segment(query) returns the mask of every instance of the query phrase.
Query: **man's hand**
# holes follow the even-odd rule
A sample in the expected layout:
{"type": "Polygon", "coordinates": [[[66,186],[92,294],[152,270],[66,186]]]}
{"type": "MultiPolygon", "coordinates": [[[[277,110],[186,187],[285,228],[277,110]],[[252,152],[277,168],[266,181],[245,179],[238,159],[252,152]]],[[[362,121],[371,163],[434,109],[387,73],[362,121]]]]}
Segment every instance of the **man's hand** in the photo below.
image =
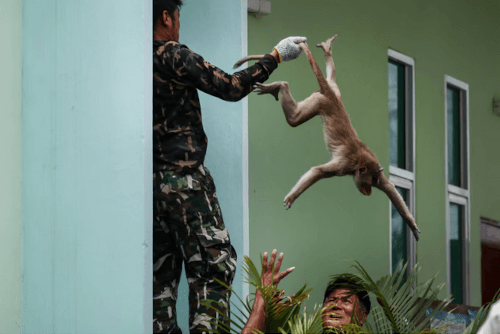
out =
{"type": "Polygon", "coordinates": [[[295,59],[300,55],[302,51],[298,45],[301,42],[306,42],[307,38],[298,36],[292,36],[282,40],[275,46],[273,50],[276,50],[278,54],[278,62],[287,61],[295,59]]]}
{"type": "Polygon", "coordinates": [[[292,267],[280,273],[279,273],[282,262],[284,255],[283,253],[280,253],[276,265],[274,265],[277,253],[277,249],[274,249],[271,255],[271,258],[268,265],[268,253],[266,252],[264,253],[263,258],[261,279],[261,283],[265,286],[274,285],[276,288],[280,281],[295,269],[295,267],[292,267]]]}
{"type": "MultiPolygon", "coordinates": [[[[271,258],[268,265],[268,254],[266,251],[263,256],[261,282],[263,286],[273,286],[277,287],[278,283],[286,276],[296,268],[294,267],[290,268],[281,273],[279,273],[284,254],[280,253],[276,265],[274,264],[278,250],[274,249],[272,253],[271,258]]],[[[252,334],[256,328],[261,331],[265,331],[265,323],[266,319],[265,314],[265,302],[261,292],[257,289],[253,306],[252,311],[246,324],[241,334],[252,334]]]]}

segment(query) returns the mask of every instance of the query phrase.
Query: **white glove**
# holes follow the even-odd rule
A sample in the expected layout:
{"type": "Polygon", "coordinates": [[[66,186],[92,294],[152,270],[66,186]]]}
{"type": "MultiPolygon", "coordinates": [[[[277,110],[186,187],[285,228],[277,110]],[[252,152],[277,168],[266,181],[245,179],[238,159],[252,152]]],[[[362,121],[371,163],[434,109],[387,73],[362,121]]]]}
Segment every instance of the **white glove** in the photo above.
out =
{"type": "Polygon", "coordinates": [[[292,60],[298,58],[302,51],[298,45],[298,43],[302,42],[306,42],[307,37],[291,36],[280,41],[274,48],[278,52],[279,56],[279,62],[292,60]]]}

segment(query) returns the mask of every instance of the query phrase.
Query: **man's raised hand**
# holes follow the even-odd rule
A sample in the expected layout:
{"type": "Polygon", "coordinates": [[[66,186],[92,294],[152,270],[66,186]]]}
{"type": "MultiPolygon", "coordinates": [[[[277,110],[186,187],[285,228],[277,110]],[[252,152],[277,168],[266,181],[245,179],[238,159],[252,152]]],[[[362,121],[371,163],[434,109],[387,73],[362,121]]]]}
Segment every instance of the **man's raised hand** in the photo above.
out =
{"type": "Polygon", "coordinates": [[[275,262],[277,253],[277,249],[273,249],[270,260],[268,265],[268,253],[264,252],[262,266],[261,282],[264,286],[268,286],[273,285],[276,287],[280,281],[295,269],[295,267],[288,268],[288,269],[280,273],[279,273],[282,262],[284,256],[281,252],[275,265],[275,262]]]}
{"type": "MultiPolygon", "coordinates": [[[[296,268],[292,267],[280,273],[280,269],[284,255],[281,252],[275,265],[277,251],[275,248],[271,254],[271,258],[268,264],[268,254],[266,251],[263,256],[262,265],[261,282],[263,286],[272,286],[276,287],[280,281],[296,268]]],[[[258,288],[255,295],[255,299],[250,316],[241,334],[253,334],[255,329],[259,330],[263,332],[265,331],[266,318],[264,297],[258,288]]],[[[276,299],[280,302],[282,298],[282,292],[274,291],[274,292],[279,294],[276,299]]],[[[283,302],[282,307],[288,305],[283,302]]]]}

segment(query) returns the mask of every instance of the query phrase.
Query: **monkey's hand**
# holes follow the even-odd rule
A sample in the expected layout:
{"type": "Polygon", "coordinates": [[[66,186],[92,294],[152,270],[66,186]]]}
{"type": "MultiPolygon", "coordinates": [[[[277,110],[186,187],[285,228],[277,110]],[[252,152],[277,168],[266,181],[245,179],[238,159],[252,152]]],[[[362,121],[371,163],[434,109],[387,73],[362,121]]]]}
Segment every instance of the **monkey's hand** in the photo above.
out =
{"type": "Polygon", "coordinates": [[[306,42],[307,38],[298,36],[291,36],[280,41],[274,48],[278,52],[279,56],[279,62],[293,60],[300,56],[302,51],[298,44],[302,42],[306,42]]]}
{"type": "Polygon", "coordinates": [[[284,201],[284,205],[286,208],[287,211],[292,205],[296,198],[296,197],[293,193],[289,193],[285,198],[284,201]]]}
{"type": "Polygon", "coordinates": [[[253,90],[259,94],[257,95],[269,94],[273,95],[278,102],[279,98],[279,95],[278,95],[280,91],[282,86],[282,82],[276,82],[269,84],[265,84],[257,83],[257,84],[253,86],[255,90],[253,90]]]}

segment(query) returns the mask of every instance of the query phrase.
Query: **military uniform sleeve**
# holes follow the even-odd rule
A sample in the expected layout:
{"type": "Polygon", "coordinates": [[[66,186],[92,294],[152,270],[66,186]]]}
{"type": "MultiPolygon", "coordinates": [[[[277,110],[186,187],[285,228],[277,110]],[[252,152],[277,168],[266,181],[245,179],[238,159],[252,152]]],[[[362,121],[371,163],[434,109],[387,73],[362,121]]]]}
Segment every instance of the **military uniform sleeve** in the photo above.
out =
{"type": "Polygon", "coordinates": [[[258,62],[252,66],[231,75],[205,61],[201,56],[186,48],[178,50],[175,56],[177,63],[180,67],[176,70],[181,80],[189,83],[204,92],[227,101],[239,101],[250,93],[253,87],[257,82],[261,83],[267,80],[269,76],[277,66],[277,62],[272,56],[268,54],[258,62]]]}

